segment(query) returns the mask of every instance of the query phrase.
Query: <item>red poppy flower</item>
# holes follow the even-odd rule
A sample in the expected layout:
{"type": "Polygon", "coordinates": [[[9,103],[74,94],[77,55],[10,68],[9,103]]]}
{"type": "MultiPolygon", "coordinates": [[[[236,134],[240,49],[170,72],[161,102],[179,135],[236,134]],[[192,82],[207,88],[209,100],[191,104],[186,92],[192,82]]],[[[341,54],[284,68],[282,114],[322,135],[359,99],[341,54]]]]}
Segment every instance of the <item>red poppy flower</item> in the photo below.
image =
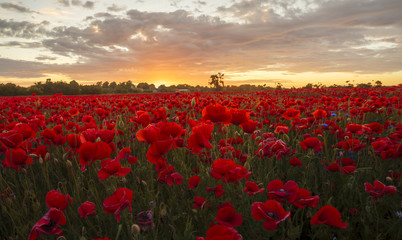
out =
{"type": "Polygon", "coordinates": [[[369,183],[364,183],[366,193],[367,192],[371,194],[373,202],[375,202],[375,199],[381,197],[386,194],[394,194],[396,191],[396,187],[392,186],[386,186],[381,182],[377,180],[374,181],[374,186],[369,183]]]}
{"type": "Polygon", "coordinates": [[[346,151],[359,151],[363,149],[365,147],[366,143],[363,143],[363,144],[357,139],[349,139],[345,141],[343,141],[341,142],[336,145],[341,144],[342,148],[346,151]]]}
{"type": "Polygon", "coordinates": [[[19,171],[24,166],[32,164],[33,162],[32,158],[28,156],[26,151],[25,150],[21,148],[16,148],[18,149],[8,149],[6,152],[6,157],[4,161],[2,162],[4,166],[13,168],[17,171],[19,171]]]}
{"type": "Polygon", "coordinates": [[[202,120],[205,121],[209,120],[212,122],[220,122],[225,124],[229,124],[231,122],[232,116],[230,112],[226,107],[219,104],[212,104],[214,105],[209,105],[205,107],[202,111],[202,120]]]}
{"type": "Polygon", "coordinates": [[[374,132],[378,134],[381,134],[383,131],[383,125],[380,125],[382,124],[375,122],[373,122],[366,125],[366,126],[370,128],[372,132],[374,132]]]}
{"type": "Polygon", "coordinates": [[[153,125],[148,125],[146,128],[139,130],[136,134],[137,139],[140,141],[144,142],[144,141],[148,144],[150,144],[156,141],[159,137],[159,133],[160,129],[153,125]]]}
{"type": "Polygon", "coordinates": [[[243,191],[243,192],[247,192],[249,196],[254,195],[260,193],[262,193],[265,189],[263,188],[259,189],[257,184],[256,183],[247,181],[246,183],[246,187],[243,191]]]}
{"type": "Polygon", "coordinates": [[[242,238],[241,236],[234,228],[226,226],[220,225],[216,225],[211,227],[210,228],[207,232],[207,234],[206,238],[201,237],[197,237],[196,240],[241,240],[242,238]]]}
{"type": "Polygon", "coordinates": [[[164,157],[164,155],[172,148],[173,144],[173,140],[170,136],[169,138],[163,139],[159,139],[153,142],[147,152],[147,159],[151,164],[162,163],[166,161],[164,157]]]}
{"type": "Polygon", "coordinates": [[[115,135],[115,129],[110,130],[106,129],[102,129],[97,131],[97,136],[100,137],[101,141],[108,143],[110,143],[112,142],[115,135]]]}
{"type": "Polygon", "coordinates": [[[218,180],[221,179],[225,182],[235,182],[245,178],[249,177],[251,173],[247,171],[244,167],[240,165],[236,165],[233,160],[229,159],[223,159],[219,158],[221,159],[216,159],[212,164],[212,170],[210,173],[211,176],[218,180]]]}
{"type": "Polygon", "coordinates": [[[317,213],[311,218],[310,223],[313,225],[324,224],[340,228],[346,228],[348,225],[348,223],[343,223],[341,220],[341,215],[338,210],[334,207],[327,205],[322,207],[321,207],[317,213]]]}
{"type": "Polygon", "coordinates": [[[215,220],[218,224],[230,227],[237,227],[241,225],[243,220],[241,214],[235,212],[235,210],[233,207],[227,206],[229,207],[224,207],[219,209],[216,216],[215,220]]]}
{"type": "Polygon", "coordinates": [[[232,124],[239,125],[245,122],[246,122],[250,119],[250,115],[248,114],[246,110],[242,109],[231,108],[230,110],[229,110],[232,116],[231,121],[232,124]]]}
{"type": "Polygon", "coordinates": [[[142,111],[138,111],[137,114],[137,122],[141,124],[143,128],[144,128],[150,124],[151,122],[151,116],[147,113],[149,112],[142,111]]]}
{"type": "Polygon", "coordinates": [[[332,172],[338,172],[340,168],[340,165],[337,163],[332,163],[327,167],[325,167],[325,170],[332,172]]]}
{"type": "Polygon", "coordinates": [[[115,159],[109,159],[102,161],[100,164],[101,168],[98,172],[98,178],[103,181],[107,179],[108,177],[113,175],[115,176],[119,176],[121,177],[126,175],[131,172],[131,168],[122,168],[120,163],[119,160],[115,159]]]}
{"type": "Polygon", "coordinates": [[[32,129],[29,124],[23,123],[19,123],[14,126],[13,130],[18,132],[22,134],[23,135],[23,139],[25,140],[35,136],[36,133],[32,129]]]}
{"type": "Polygon", "coordinates": [[[278,224],[288,218],[290,218],[291,213],[289,212],[291,211],[286,212],[280,203],[274,200],[268,200],[264,203],[260,202],[254,202],[251,207],[251,213],[253,218],[258,221],[263,220],[264,220],[263,226],[266,230],[270,231],[276,229],[278,224]]]}
{"type": "Polygon", "coordinates": [[[175,139],[181,136],[185,133],[185,131],[182,126],[178,124],[175,122],[160,122],[159,121],[158,126],[160,130],[160,134],[167,137],[171,137],[174,139],[175,139]]]}
{"type": "Polygon", "coordinates": [[[326,118],[327,116],[327,112],[325,110],[319,109],[313,112],[313,116],[317,119],[319,119],[326,118]]]}
{"type": "Polygon", "coordinates": [[[245,133],[251,134],[255,131],[256,127],[260,124],[256,121],[254,121],[249,119],[249,120],[240,124],[240,125],[245,133]]]}
{"type": "Polygon", "coordinates": [[[205,198],[203,198],[199,196],[195,196],[194,199],[195,203],[193,204],[193,208],[197,209],[208,208],[210,207],[210,205],[205,198]]]}
{"type": "Polygon", "coordinates": [[[65,195],[61,193],[60,193],[56,190],[50,190],[46,195],[46,205],[50,208],[56,208],[61,210],[62,211],[66,209],[68,205],[68,203],[72,204],[73,202],[69,194],[65,195]]]}
{"type": "Polygon", "coordinates": [[[295,157],[292,157],[289,161],[289,162],[291,165],[296,167],[297,166],[302,166],[302,163],[300,159],[295,157]]]}
{"type": "Polygon", "coordinates": [[[188,181],[188,185],[189,184],[187,188],[188,189],[192,189],[197,187],[200,182],[201,178],[199,176],[195,175],[195,176],[190,177],[188,181]]]}
{"type": "Polygon", "coordinates": [[[348,123],[350,124],[346,124],[346,133],[358,134],[362,134],[364,132],[363,129],[362,125],[353,123],[348,123]]]}
{"type": "Polygon", "coordinates": [[[87,129],[81,133],[83,137],[83,139],[81,139],[81,143],[82,141],[83,143],[87,141],[93,142],[93,144],[96,140],[97,136],[97,132],[95,128],[91,128],[87,129]]]}
{"type": "Polygon", "coordinates": [[[276,155],[276,159],[280,160],[283,156],[291,154],[291,148],[287,147],[286,143],[281,140],[276,140],[275,142],[275,137],[271,138],[269,138],[266,140],[262,142],[262,146],[256,151],[255,152],[256,155],[262,159],[265,157],[269,158],[275,155],[276,155]]]}
{"type": "Polygon", "coordinates": [[[187,148],[191,150],[191,153],[198,153],[204,148],[210,149],[213,148],[213,147],[209,141],[211,139],[211,135],[214,127],[213,124],[205,124],[203,123],[193,127],[190,137],[188,139],[187,144],[187,148]]]}
{"type": "Polygon", "coordinates": [[[292,202],[293,202],[296,197],[296,194],[299,188],[296,182],[292,181],[288,181],[285,185],[280,179],[275,179],[268,183],[267,188],[267,195],[271,198],[277,200],[281,202],[287,201],[291,203],[292,202]]]}
{"type": "Polygon", "coordinates": [[[131,150],[128,146],[127,148],[124,148],[119,151],[118,156],[116,156],[117,161],[118,160],[122,160],[127,159],[127,161],[131,164],[133,164],[137,162],[139,160],[135,157],[130,155],[131,154],[131,150]]]}
{"type": "Polygon", "coordinates": [[[320,152],[322,147],[324,147],[324,144],[320,142],[321,141],[317,138],[313,137],[307,137],[306,139],[300,142],[300,146],[301,146],[303,150],[305,150],[310,149],[308,148],[314,149],[315,153],[316,153],[320,152]]]}
{"type": "Polygon", "coordinates": [[[86,220],[88,216],[92,215],[96,215],[95,207],[95,203],[87,201],[83,203],[82,203],[78,210],[80,217],[84,217],[86,220]]]}
{"type": "Polygon", "coordinates": [[[81,143],[81,140],[80,135],[76,134],[70,134],[68,135],[67,136],[67,141],[69,145],[72,149],[76,149],[80,147],[81,143]]]}
{"type": "Polygon", "coordinates": [[[56,208],[50,208],[48,212],[33,226],[28,237],[28,240],[34,240],[41,236],[46,235],[54,235],[59,236],[64,232],[58,227],[61,225],[65,225],[66,223],[66,219],[62,211],[56,208]]]}
{"type": "Polygon", "coordinates": [[[291,203],[295,206],[299,208],[312,207],[314,207],[313,208],[317,206],[319,201],[319,196],[311,196],[311,194],[308,190],[301,188],[300,187],[296,193],[296,195],[295,200],[292,202],[291,203]]]}
{"type": "Polygon", "coordinates": [[[117,221],[118,222],[120,222],[120,214],[128,205],[130,212],[132,212],[132,208],[131,204],[133,195],[133,191],[129,189],[125,188],[119,188],[109,197],[104,200],[103,204],[103,208],[106,213],[110,213],[114,214],[117,221]]]}
{"type": "Polygon", "coordinates": [[[73,107],[74,108],[72,108],[68,111],[71,116],[77,116],[79,114],[79,110],[78,109],[73,107]]]}
{"type": "Polygon", "coordinates": [[[86,165],[90,166],[97,160],[101,160],[106,158],[110,158],[110,153],[111,155],[112,150],[108,144],[104,142],[100,141],[95,143],[90,142],[86,142],[81,145],[78,151],[79,153],[80,160],[79,161],[82,166],[81,170],[85,170],[86,165]]]}
{"type": "Polygon", "coordinates": [[[206,190],[208,192],[214,192],[217,198],[219,198],[225,193],[223,189],[223,186],[220,184],[217,185],[217,186],[213,188],[211,187],[207,187],[206,190]]]}
{"type": "Polygon", "coordinates": [[[14,130],[11,130],[11,131],[0,133],[0,141],[6,146],[10,148],[16,148],[24,139],[24,138],[23,134],[14,130]]]}
{"type": "Polygon", "coordinates": [[[288,134],[289,130],[290,129],[286,126],[277,126],[275,130],[274,131],[275,133],[280,134],[288,134]]]}
{"type": "Polygon", "coordinates": [[[55,139],[56,139],[58,134],[52,129],[49,129],[48,128],[44,129],[41,133],[41,135],[45,140],[45,142],[48,142],[53,143],[55,139]]]}
{"type": "Polygon", "coordinates": [[[298,119],[300,115],[300,111],[292,108],[287,109],[283,114],[282,117],[288,120],[294,119],[298,119]]]}
{"type": "Polygon", "coordinates": [[[182,184],[182,180],[183,178],[179,173],[175,172],[175,168],[170,164],[164,164],[164,166],[159,169],[158,170],[157,179],[162,182],[167,183],[167,184],[172,186],[174,184],[180,185],[182,184]]]}

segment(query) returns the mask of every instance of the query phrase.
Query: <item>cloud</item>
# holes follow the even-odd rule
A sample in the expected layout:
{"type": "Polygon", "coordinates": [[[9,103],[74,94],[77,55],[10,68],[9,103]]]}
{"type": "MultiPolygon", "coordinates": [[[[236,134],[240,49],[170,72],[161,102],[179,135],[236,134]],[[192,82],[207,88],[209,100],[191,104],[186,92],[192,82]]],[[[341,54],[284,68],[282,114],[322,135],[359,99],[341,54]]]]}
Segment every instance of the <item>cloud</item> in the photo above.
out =
{"type": "Polygon", "coordinates": [[[6,20],[0,19],[0,36],[7,37],[13,37],[28,38],[28,39],[37,37],[46,34],[47,31],[45,27],[48,25],[46,21],[44,21],[38,24],[32,23],[25,21],[20,22],[11,20],[6,20]]]}
{"type": "MultiPolygon", "coordinates": [[[[221,6],[216,10],[220,17],[208,15],[194,15],[192,11],[179,10],[172,12],[148,12],[132,9],[118,15],[100,12],[86,18],[85,25],[73,26],[61,26],[50,29],[44,24],[0,20],[0,36],[27,38],[41,37],[40,45],[55,54],[76,59],[76,63],[65,65],[39,65],[51,71],[67,74],[75,79],[96,79],[128,75],[133,79],[146,79],[152,75],[163,74],[179,77],[208,76],[219,71],[226,73],[234,73],[260,71],[268,74],[272,71],[279,71],[289,74],[308,72],[344,72],[364,74],[401,71],[402,29],[402,22],[399,16],[402,8],[399,0],[374,0],[369,2],[361,0],[329,1],[297,1],[261,0],[236,2],[229,6],[221,6]]],[[[107,11],[122,11],[117,6],[113,5],[107,11]]],[[[263,81],[272,82],[272,79],[254,78],[255,82],[263,81]]],[[[72,1],[71,4],[78,4],[82,1],[72,1]]],[[[7,42],[16,45],[23,43],[18,42],[7,42]]],[[[38,56],[39,60],[45,60],[43,56],[38,56]]],[[[8,63],[11,70],[12,64],[8,63]]]]}
{"type": "Polygon", "coordinates": [[[69,7],[70,5],[70,1],[68,0],[57,0],[57,3],[65,7],[69,7]]]}
{"type": "Polygon", "coordinates": [[[248,84],[257,85],[272,84],[270,85],[277,83],[291,83],[292,81],[293,80],[285,79],[248,79],[246,80],[225,80],[225,85],[235,85],[248,84]]]}
{"type": "Polygon", "coordinates": [[[113,4],[107,8],[108,11],[117,12],[119,12],[124,10],[127,8],[118,6],[115,4],[113,4]]]}
{"type": "Polygon", "coordinates": [[[52,57],[41,55],[35,58],[35,59],[40,61],[51,60],[52,60],[52,61],[57,59],[57,57],[52,57]]]}
{"type": "Polygon", "coordinates": [[[93,9],[95,5],[95,2],[91,1],[88,1],[84,2],[80,0],[57,0],[57,1],[61,6],[66,7],[74,6],[78,6],[90,9],[93,9]]]}
{"type": "Polygon", "coordinates": [[[7,10],[20,12],[23,13],[27,13],[34,12],[28,8],[25,7],[21,5],[14,3],[7,2],[5,3],[0,3],[0,7],[7,10]]]}
{"type": "Polygon", "coordinates": [[[87,1],[81,5],[85,8],[93,9],[95,4],[95,2],[91,1],[87,1]]]}
{"type": "Polygon", "coordinates": [[[27,61],[20,61],[1,58],[0,59],[0,76],[7,77],[31,78],[40,77],[44,77],[45,75],[41,72],[46,69],[46,65],[40,63],[27,61]]]}
{"type": "Polygon", "coordinates": [[[10,42],[6,42],[0,43],[0,46],[7,47],[14,47],[27,48],[31,49],[32,48],[38,48],[42,46],[41,42],[30,42],[12,41],[8,41],[10,42]]]}

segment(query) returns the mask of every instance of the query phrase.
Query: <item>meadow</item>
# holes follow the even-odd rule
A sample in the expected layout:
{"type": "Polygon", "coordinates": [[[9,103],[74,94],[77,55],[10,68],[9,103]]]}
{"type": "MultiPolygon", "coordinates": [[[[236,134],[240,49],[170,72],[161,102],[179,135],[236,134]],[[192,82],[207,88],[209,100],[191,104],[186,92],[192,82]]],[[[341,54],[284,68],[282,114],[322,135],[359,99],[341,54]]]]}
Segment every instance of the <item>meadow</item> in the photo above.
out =
{"type": "Polygon", "coordinates": [[[0,239],[89,239],[176,239],[214,240],[265,239],[402,239],[402,141],[402,86],[371,88],[315,89],[276,90],[260,92],[168,93],[152,94],[79,96],[67,96],[56,94],[52,96],[0,97],[0,162],[0,200],[1,210],[0,239]]]}

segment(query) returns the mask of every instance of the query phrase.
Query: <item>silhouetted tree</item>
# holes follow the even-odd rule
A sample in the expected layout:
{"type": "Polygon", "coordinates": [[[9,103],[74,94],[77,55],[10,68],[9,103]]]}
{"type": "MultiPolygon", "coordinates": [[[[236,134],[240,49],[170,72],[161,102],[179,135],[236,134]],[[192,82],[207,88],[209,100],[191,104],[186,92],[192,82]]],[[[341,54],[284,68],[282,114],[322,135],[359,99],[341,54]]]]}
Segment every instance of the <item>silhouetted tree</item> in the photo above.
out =
{"type": "Polygon", "coordinates": [[[376,88],[377,87],[381,87],[382,86],[382,82],[379,80],[378,79],[375,83],[376,88]]]}
{"type": "Polygon", "coordinates": [[[209,85],[214,86],[212,87],[216,87],[214,88],[219,91],[223,86],[224,88],[224,82],[223,80],[224,74],[223,74],[219,72],[216,74],[214,74],[210,76],[210,80],[209,85]]]}

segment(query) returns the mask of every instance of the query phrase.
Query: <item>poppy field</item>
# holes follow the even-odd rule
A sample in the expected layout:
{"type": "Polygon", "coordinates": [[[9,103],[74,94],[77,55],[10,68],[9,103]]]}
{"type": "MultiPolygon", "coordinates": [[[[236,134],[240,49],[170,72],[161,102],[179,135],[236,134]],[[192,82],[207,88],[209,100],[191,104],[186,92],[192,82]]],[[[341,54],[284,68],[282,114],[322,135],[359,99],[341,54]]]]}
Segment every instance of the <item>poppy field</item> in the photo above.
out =
{"type": "Polygon", "coordinates": [[[124,95],[68,96],[57,94],[52,96],[0,97],[0,162],[0,200],[1,210],[0,239],[78,239],[82,240],[107,239],[193,239],[197,240],[282,239],[402,239],[402,117],[402,86],[373,88],[311,89],[277,90],[258,92],[169,93],[124,95]]]}

